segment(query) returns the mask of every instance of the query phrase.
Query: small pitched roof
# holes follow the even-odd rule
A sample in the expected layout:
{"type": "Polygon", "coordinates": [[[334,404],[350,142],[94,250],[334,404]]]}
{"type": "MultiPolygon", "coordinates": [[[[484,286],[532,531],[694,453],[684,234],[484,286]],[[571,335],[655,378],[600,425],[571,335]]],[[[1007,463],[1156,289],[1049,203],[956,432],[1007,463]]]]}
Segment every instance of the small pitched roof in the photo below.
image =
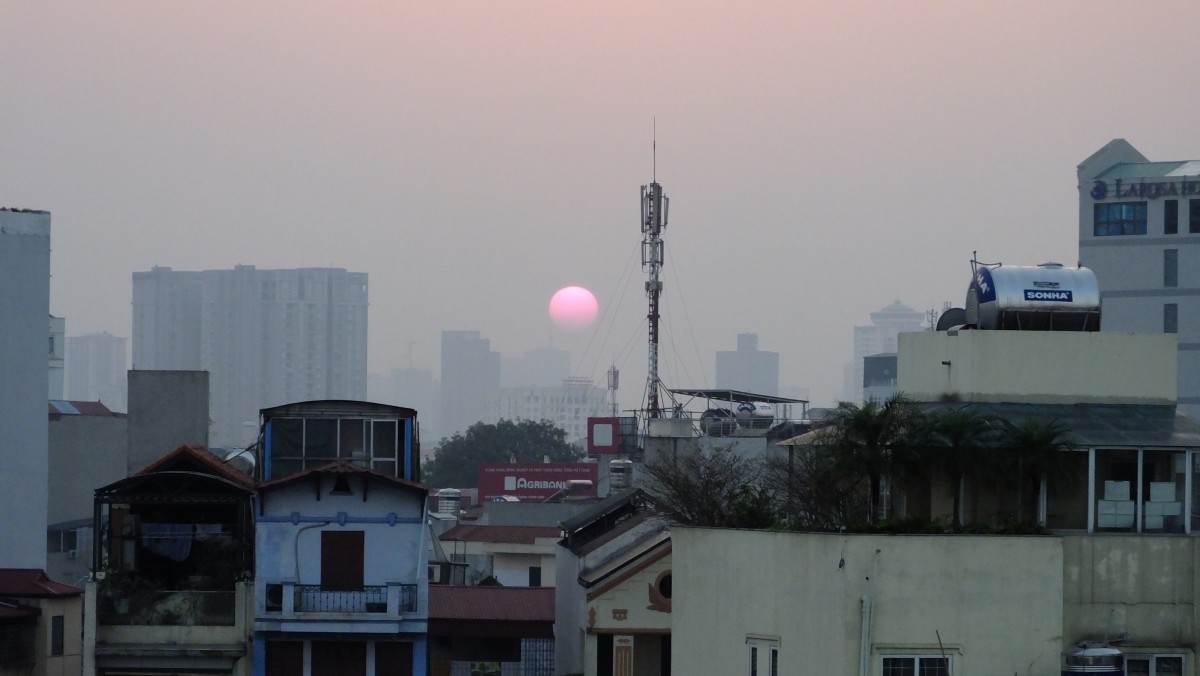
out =
{"type": "Polygon", "coordinates": [[[553,623],[555,619],[555,589],[551,587],[452,586],[429,585],[429,620],[458,620],[504,622],[544,622],[553,623]]]}
{"type": "Polygon", "coordinates": [[[49,420],[54,421],[59,420],[65,416],[80,416],[126,418],[126,414],[115,412],[109,409],[100,401],[50,400],[48,406],[49,420]]]}
{"type": "Polygon", "coordinates": [[[82,589],[50,579],[43,569],[6,568],[0,570],[0,597],[25,598],[49,598],[78,596],[84,593],[82,589]]]}
{"type": "Polygon", "coordinates": [[[557,538],[561,537],[561,531],[558,527],[550,526],[519,526],[459,524],[441,534],[439,539],[443,541],[456,541],[534,545],[538,538],[557,538]]]}
{"type": "Polygon", "coordinates": [[[327,464],[258,484],[260,492],[265,492],[307,480],[316,475],[335,475],[340,474],[365,476],[411,490],[419,491],[423,495],[427,495],[429,489],[422,484],[399,477],[379,472],[362,466],[346,460],[336,460],[327,464]]]}
{"type": "Polygon", "coordinates": [[[141,469],[135,476],[164,471],[193,471],[208,472],[247,488],[253,488],[254,482],[253,478],[239,471],[213,454],[202,446],[185,444],[141,469]]]}

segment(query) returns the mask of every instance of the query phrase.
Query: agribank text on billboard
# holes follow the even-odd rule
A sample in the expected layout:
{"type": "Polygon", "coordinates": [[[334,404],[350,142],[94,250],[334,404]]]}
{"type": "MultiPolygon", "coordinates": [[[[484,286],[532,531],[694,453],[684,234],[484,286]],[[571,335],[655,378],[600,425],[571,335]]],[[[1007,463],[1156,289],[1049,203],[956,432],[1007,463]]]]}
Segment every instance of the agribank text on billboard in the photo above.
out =
{"type": "Polygon", "coordinates": [[[544,499],[567,487],[567,482],[573,480],[588,480],[592,482],[591,489],[581,494],[595,496],[598,477],[598,465],[593,463],[495,463],[480,465],[478,473],[479,500],[483,501],[496,496],[504,495],[516,497],[523,501],[535,501],[544,499]]]}

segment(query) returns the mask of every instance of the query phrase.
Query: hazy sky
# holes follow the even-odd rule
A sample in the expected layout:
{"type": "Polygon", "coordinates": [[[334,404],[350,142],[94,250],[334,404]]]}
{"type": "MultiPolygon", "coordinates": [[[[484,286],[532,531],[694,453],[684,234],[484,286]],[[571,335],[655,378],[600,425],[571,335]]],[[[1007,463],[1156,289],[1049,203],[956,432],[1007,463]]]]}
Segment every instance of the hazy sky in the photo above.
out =
{"type": "Polygon", "coordinates": [[[972,250],[985,260],[1024,264],[1078,259],[1075,165],[1114,137],[1124,137],[1152,160],[1200,158],[1200,71],[1194,51],[1199,2],[537,2],[71,2],[0,0],[0,205],[53,211],[52,313],[67,317],[68,335],[104,330],[130,336],[131,272],[161,265],[180,269],[333,266],[370,273],[370,371],[407,365],[410,340],[415,365],[437,368],[441,329],[478,329],[509,356],[552,343],[572,350],[578,373],[598,380],[614,360],[622,369],[621,405],[636,405],[646,375],[638,188],[652,179],[652,126],[657,118],[657,176],[670,198],[662,375],[670,387],[712,386],[714,350],[733,349],[737,332],[758,332],[760,348],[781,352],[781,384],[810,388],[814,404],[828,404],[841,394],[842,366],[852,355],[852,327],[895,299],[921,310],[963,302],[972,250]],[[552,326],[545,309],[554,290],[570,283],[593,289],[605,314],[596,331],[571,335],[552,326]]]}

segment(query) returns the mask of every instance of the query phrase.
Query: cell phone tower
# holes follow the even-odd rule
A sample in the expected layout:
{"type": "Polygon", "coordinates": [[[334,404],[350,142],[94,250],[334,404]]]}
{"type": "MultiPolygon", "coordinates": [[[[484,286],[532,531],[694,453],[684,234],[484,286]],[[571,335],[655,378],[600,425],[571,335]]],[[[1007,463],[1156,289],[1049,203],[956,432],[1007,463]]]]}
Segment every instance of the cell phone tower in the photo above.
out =
{"type": "Polygon", "coordinates": [[[641,186],[642,267],[649,274],[645,287],[649,302],[648,327],[647,414],[650,419],[662,416],[659,396],[660,383],[658,374],[659,320],[659,303],[663,285],[660,279],[660,270],[664,261],[664,243],[661,237],[662,230],[666,227],[668,219],[669,200],[656,180],[656,139],[653,146],[655,155],[651,184],[641,186]]]}

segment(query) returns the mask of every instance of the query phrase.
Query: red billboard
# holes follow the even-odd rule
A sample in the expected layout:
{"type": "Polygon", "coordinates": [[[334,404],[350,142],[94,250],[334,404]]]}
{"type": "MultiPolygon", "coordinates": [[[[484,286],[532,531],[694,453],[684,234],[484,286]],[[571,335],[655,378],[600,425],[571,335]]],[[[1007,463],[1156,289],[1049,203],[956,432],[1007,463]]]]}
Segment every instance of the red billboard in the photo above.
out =
{"type": "Polygon", "coordinates": [[[621,445],[619,419],[615,417],[588,417],[587,422],[588,437],[587,442],[587,452],[588,456],[605,455],[618,455],[621,445]]]}
{"type": "Polygon", "coordinates": [[[591,481],[591,487],[573,494],[591,496],[597,496],[598,465],[593,463],[492,463],[480,465],[478,472],[479,501],[486,501],[499,496],[510,496],[522,501],[539,501],[549,497],[568,486],[568,481],[583,480],[591,481]]]}

